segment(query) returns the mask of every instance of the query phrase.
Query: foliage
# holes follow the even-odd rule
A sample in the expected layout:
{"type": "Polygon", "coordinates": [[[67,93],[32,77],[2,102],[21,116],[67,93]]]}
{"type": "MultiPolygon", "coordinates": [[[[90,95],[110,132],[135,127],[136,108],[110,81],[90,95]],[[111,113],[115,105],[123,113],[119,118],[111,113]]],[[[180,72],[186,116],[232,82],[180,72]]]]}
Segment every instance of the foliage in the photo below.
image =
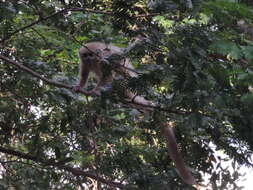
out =
{"type": "MultiPolygon", "coordinates": [[[[253,134],[253,93],[252,87],[253,75],[253,23],[252,4],[247,1],[239,2],[214,0],[205,1],[195,0],[151,0],[147,1],[129,0],[74,1],[54,0],[48,1],[20,0],[0,1],[0,4],[0,127],[0,189],[30,190],[57,189],[130,189],[195,189],[183,183],[179,177],[168,154],[159,124],[161,120],[173,121],[175,125],[175,133],[184,158],[199,183],[206,184],[213,189],[240,189],[236,183],[244,177],[237,171],[243,164],[252,168],[253,134]],[[143,38],[148,39],[127,54],[139,74],[138,78],[127,79],[114,82],[112,90],[105,90],[100,97],[89,97],[74,92],[67,88],[77,82],[78,62],[77,51],[84,42],[93,41],[111,42],[121,47],[128,47],[132,38],[143,38]],[[136,109],[125,104],[119,92],[122,84],[157,104],[153,116],[144,115],[136,109]],[[10,63],[6,58],[25,66],[46,78],[67,85],[61,88],[54,83],[48,83],[10,63]],[[222,167],[226,160],[216,155],[220,151],[232,161],[232,170],[222,167]],[[206,183],[203,178],[203,174],[210,174],[206,183]]],[[[91,79],[86,88],[92,88],[95,82],[91,79]]]]}

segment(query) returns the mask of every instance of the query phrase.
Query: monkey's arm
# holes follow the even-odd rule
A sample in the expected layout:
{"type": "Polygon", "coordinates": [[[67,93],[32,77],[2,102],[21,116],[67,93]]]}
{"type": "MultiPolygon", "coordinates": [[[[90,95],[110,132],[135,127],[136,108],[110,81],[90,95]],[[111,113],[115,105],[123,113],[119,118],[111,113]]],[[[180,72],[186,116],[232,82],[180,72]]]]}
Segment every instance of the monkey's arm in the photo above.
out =
{"type": "Polygon", "coordinates": [[[87,69],[81,68],[84,66],[81,66],[80,71],[80,79],[78,84],[73,87],[74,91],[77,91],[81,89],[85,85],[88,78],[89,72],[89,70],[87,69]]]}

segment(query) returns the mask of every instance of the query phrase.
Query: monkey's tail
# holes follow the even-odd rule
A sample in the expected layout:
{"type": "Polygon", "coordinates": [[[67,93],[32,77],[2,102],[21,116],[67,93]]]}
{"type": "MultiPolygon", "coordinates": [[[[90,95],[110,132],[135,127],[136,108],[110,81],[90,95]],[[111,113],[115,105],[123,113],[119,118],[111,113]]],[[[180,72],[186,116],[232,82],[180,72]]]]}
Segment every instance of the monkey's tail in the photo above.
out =
{"type": "Polygon", "coordinates": [[[185,164],[183,159],[180,153],[177,145],[175,136],[172,127],[170,126],[171,125],[167,123],[165,124],[164,125],[164,135],[166,139],[167,146],[169,149],[169,154],[171,158],[174,162],[179,175],[183,180],[186,183],[190,185],[196,185],[196,182],[194,178],[185,164]]]}

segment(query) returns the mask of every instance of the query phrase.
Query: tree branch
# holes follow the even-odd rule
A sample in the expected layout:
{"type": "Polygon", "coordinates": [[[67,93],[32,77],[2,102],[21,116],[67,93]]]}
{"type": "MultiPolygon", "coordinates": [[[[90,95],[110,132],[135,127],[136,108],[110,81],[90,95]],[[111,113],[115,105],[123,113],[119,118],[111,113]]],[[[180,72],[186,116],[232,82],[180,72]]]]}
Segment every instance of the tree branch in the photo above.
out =
{"type": "Polygon", "coordinates": [[[65,169],[64,170],[72,173],[73,175],[78,176],[84,176],[89,177],[96,180],[101,182],[110,186],[116,187],[122,189],[124,188],[124,185],[118,182],[110,181],[103,178],[97,175],[93,174],[89,172],[83,171],[83,170],[79,168],[75,168],[68,166],[64,165],[66,166],[57,166],[61,169],[65,169]]]}
{"type": "Polygon", "coordinates": [[[1,146],[0,147],[0,152],[10,155],[15,156],[19,158],[29,160],[43,164],[49,166],[54,166],[60,169],[62,169],[71,173],[76,176],[82,176],[91,178],[113,187],[116,187],[122,189],[124,188],[124,185],[121,183],[116,182],[105,179],[104,178],[94,174],[90,172],[84,171],[83,170],[79,168],[75,168],[70,166],[64,165],[58,165],[60,164],[54,161],[48,160],[46,160],[46,161],[31,155],[21,152],[8,148],[8,149],[1,146]]]}
{"type": "Polygon", "coordinates": [[[43,21],[47,20],[56,16],[60,14],[62,14],[69,11],[83,11],[90,12],[94,13],[103,14],[111,15],[112,13],[100,11],[93,10],[89,9],[77,8],[65,8],[67,9],[63,9],[50,15],[45,17],[41,17],[37,20],[31,23],[16,30],[5,37],[6,38],[1,39],[0,43],[4,43],[5,41],[9,39],[14,35],[27,29],[43,21]]]}
{"type": "Polygon", "coordinates": [[[77,11],[78,12],[79,11],[90,12],[91,13],[102,14],[111,16],[114,14],[111,12],[107,12],[98,10],[94,10],[86,8],[70,8],[69,11],[74,11],[72,12],[77,11]]]}
{"type": "Polygon", "coordinates": [[[50,15],[46,17],[39,18],[39,19],[31,23],[16,30],[8,35],[0,41],[0,43],[4,43],[5,41],[9,39],[14,35],[22,31],[26,30],[26,29],[31,27],[39,23],[55,16],[57,16],[57,15],[65,12],[69,10],[68,9],[65,9],[61,10],[50,15]]]}
{"type": "MultiPolygon", "coordinates": [[[[65,88],[71,90],[73,89],[73,86],[68,85],[57,82],[49,79],[43,76],[29,68],[8,58],[2,55],[0,55],[0,59],[4,60],[4,61],[9,63],[30,74],[35,77],[40,79],[44,82],[51,85],[61,88],[65,88]]],[[[134,105],[140,106],[144,108],[146,107],[147,108],[155,109],[166,112],[171,113],[185,115],[183,114],[188,114],[192,113],[192,112],[177,110],[172,110],[167,108],[163,108],[157,105],[148,105],[139,103],[132,101],[130,101],[122,100],[122,103],[126,103],[128,105],[132,107],[135,107],[130,105],[134,105]]],[[[83,94],[87,96],[91,96],[92,95],[88,92],[83,90],[79,90],[76,92],[83,94]]],[[[131,51],[131,48],[128,48],[123,54],[125,55],[131,51]]],[[[204,115],[206,114],[201,114],[204,115]]],[[[134,47],[133,45],[132,47],[134,47]]]]}
{"type": "MultiPolygon", "coordinates": [[[[60,83],[57,82],[49,79],[45,77],[25,66],[10,59],[2,55],[0,55],[0,59],[1,59],[19,68],[19,69],[24,71],[30,74],[35,77],[40,79],[46,83],[49,84],[53,85],[57,87],[64,88],[72,90],[73,87],[71,86],[60,83]]],[[[91,95],[85,91],[81,90],[77,91],[85,95],[91,95]]]]}
{"type": "MultiPolygon", "coordinates": [[[[47,20],[56,16],[60,14],[64,14],[66,12],[71,11],[76,12],[81,11],[94,13],[99,14],[101,14],[113,16],[113,14],[112,12],[108,12],[96,10],[81,8],[66,8],[64,9],[63,9],[50,15],[45,17],[41,17],[37,20],[31,23],[16,30],[12,32],[2,39],[0,40],[0,44],[5,42],[5,41],[9,39],[14,35],[27,29],[43,21],[47,20]]],[[[156,14],[150,14],[144,15],[146,14],[142,14],[140,15],[136,15],[136,17],[150,17],[158,15],[156,14]]]]}

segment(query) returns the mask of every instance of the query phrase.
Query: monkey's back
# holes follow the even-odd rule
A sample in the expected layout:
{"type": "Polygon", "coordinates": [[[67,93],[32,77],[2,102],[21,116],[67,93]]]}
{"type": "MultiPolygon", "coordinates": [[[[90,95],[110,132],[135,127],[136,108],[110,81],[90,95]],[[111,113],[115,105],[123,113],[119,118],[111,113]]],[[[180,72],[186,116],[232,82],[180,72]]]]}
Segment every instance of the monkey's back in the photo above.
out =
{"type": "Polygon", "coordinates": [[[102,50],[107,51],[105,50],[110,50],[110,52],[116,53],[120,53],[122,52],[122,48],[120,48],[111,44],[108,44],[100,42],[89,42],[85,44],[84,45],[84,46],[80,48],[80,51],[89,51],[89,49],[92,50],[102,50]]]}

